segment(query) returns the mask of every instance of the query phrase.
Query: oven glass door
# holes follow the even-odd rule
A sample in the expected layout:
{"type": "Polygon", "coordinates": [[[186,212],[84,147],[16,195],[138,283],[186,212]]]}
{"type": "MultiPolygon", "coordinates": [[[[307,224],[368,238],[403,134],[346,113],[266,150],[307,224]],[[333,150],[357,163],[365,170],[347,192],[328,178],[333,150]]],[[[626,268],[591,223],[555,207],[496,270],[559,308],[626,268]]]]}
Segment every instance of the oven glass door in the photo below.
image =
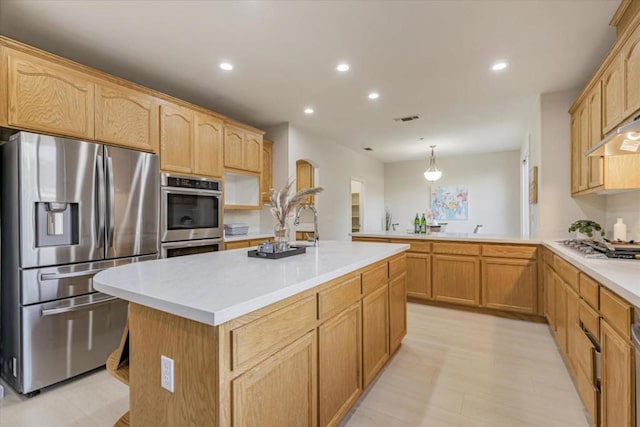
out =
{"type": "Polygon", "coordinates": [[[164,189],[162,198],[163,208],[163,218],[162,222],[163,230],[162,241],[172,241],[192,239],[213,238],[222,236],[221,218],[222,214],[222,208],[221,193],[210,193],[185,189],[176,190],[170,189],[164,189]]]}

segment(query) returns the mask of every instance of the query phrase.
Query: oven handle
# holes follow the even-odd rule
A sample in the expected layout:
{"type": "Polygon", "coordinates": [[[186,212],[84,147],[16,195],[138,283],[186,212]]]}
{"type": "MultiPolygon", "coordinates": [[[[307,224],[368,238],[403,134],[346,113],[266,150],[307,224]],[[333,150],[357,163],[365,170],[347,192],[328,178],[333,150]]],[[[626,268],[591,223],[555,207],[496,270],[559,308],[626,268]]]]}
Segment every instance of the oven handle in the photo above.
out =
{"type": "Polygon", "coordinates": [[[205,239],[207,240],[188,241],[174,242],[166,243],[162,243],[161,246],[162,248],[169,249],[187,247],[194,247],[205,246],[215,244],[222,244],[222,239],[205,239]]]}
{"type": "Polygon", "coordinates": [[[218,196],[222,196],[222,191],[212,190],[192,189],[188,188],[168,187],[163,187],[162,192],[170,194],[193,194],[197,195],[218,196]]]}
{"type": "Polygon", "coordinates": [[[42,317],[84,310],[98,306],[110,303],[118,299],[117,297],[108,297],[108,298],[81,304],[79,304],[67,307],[50,309],[45,310],[41,310],[41,315],[42,317]]]}

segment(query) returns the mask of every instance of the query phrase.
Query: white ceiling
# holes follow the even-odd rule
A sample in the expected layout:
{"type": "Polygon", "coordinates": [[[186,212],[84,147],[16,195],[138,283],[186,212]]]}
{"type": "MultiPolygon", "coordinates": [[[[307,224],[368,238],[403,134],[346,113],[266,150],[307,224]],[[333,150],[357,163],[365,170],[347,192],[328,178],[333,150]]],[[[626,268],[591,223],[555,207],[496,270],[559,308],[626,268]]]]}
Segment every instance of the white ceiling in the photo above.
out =
{"type": "Polygon", "coordinates": [[[437,156],[517,149],[526,138],[528,122],[538,94],[583,87],[614,42],[615,30],[607,24],[618,6],[619,0],[548,0],[338,1],[147,1],[1,0],[0,5],[0,32],[10,37],[203,106],[261,128],[284,122],[312,131],[359,150],[369,145],[376,151],[366,154],[386,162],[426,157],[429,144],[437,144],[437,156]],[[491,64],[501,58],[510,62],[508,71],[498,74],[488,71],[491,64]],[[419,121],[398,124],[391,119],[417,113],[419,121]],[[344,75],[334,71],[337,62],[347,61],[352,69],[344,75]],[[222,72],[217,66],[222,59],[234,63],[234,72],[222,72]],[[381,98],[374,102],[366,98],[370,90],[380,91],[381,98]],[[302,112],[305,106],[314,106],[316,113],[308,117],[302,112]]]}

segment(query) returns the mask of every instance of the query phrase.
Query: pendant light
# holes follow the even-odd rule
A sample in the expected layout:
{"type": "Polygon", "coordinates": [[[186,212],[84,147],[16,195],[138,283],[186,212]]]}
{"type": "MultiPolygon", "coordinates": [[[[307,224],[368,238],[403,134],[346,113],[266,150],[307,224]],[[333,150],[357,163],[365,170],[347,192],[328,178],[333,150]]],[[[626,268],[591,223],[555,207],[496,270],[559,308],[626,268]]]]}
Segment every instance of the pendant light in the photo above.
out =
{"type": "Polygon", "coordinates": [[[442,175],[442,171],[437,168],[436,163],[434,152],[435,145],[431,145],[431,154],[428,169],[424,173],[425,179],[431,182],[436,181],[440,179],[442,175]]]}

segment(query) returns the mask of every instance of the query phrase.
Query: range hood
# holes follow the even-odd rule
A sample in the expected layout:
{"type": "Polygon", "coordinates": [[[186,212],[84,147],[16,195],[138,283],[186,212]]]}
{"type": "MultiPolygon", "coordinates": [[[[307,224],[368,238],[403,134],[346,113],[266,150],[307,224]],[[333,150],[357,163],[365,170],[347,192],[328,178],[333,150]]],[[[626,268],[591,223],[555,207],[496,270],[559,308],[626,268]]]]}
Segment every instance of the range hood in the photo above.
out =
{"type": "Polygon", "coordinates": [[[640,154],[640,116],[637,116],[634,120],[620,127],[608,135],[600,142],[590,149],[585,152],[585,156],[608,156],[621,155],[640,154]]]}

